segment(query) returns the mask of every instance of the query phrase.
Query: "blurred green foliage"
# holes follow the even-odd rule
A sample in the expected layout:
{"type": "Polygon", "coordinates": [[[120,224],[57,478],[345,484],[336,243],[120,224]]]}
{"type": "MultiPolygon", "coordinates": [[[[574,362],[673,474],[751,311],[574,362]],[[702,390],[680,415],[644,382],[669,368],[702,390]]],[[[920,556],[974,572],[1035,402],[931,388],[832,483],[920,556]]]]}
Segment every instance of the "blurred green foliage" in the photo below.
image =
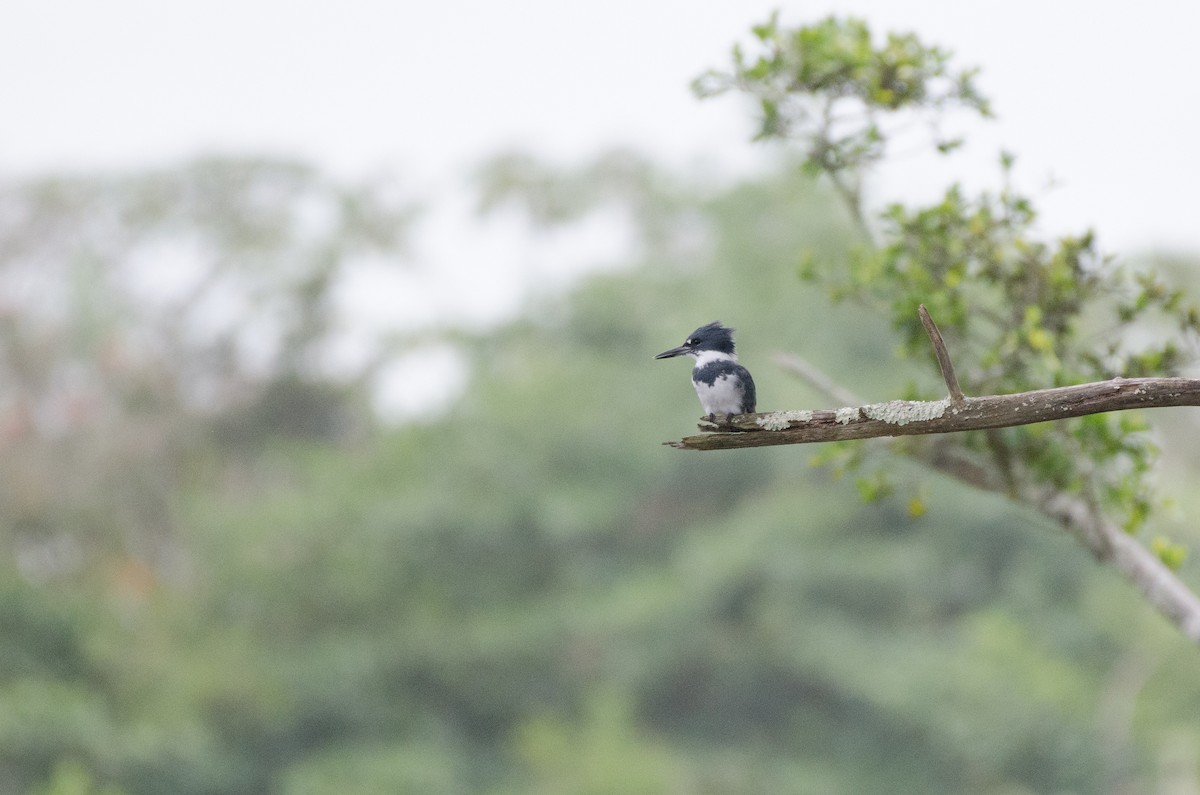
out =
{"type": "MultiPolygon", "coordinates": [[[[699,412],[684,368],[650,358],[699,323],[718,318],[738,327],[740,349],[768,409],[821,404],[769,364],[774,349],[799,351],[868,399],[888,399],[915,382],[926,388],[930,363],[892,356],[907,336],[869,303],[835,303],[794,276],[796,259],[901,269],[905,252],[864,255],[859,234],[800,163],[731,185],[686,178],[620,152],[571,170],[517,154],[498,158],[481,171],[481,204],[524,212],[535,224],[569,224],[604,206],[622,209],[638,244],[622,268],[589,277],[568,295],[539,296],[521,317],[485,332],[445,331],[469,360],[469,388],[435,420],[383,428],[364,411],[366,379],[337,380],[306,364],[334,325],[322,309],[263,370],[233,366],[197,338],[179,336],[177,357],[135,345],[146,322],[122,324],[110,301],[131,285],[115,277],[82,289],[116,363],[78,388],[109,408],[62,425],[22,421],[49,378],[6,383],[0,415],[8,506],[0,516],[0,791],[56,794],[438,792],[528,793],[1149,792],[1196,781],[1200,684],[1193,647],[1032,510],[887,458],[868,504],[840,468],[848,448],[754,450],[692,456],[658,444],[687,430],[699,412]],[[187,385],[214,381],[239,387],[199,402],[187,385]],[[292,423],[312,405],[312,394],[333,423],[292,423]]],[[[284,307],[321,307],[355,250],[358,225],[327,224],[326,260],[303,257],[311,238],[247,229],[241,200],[277,178],[274,165],[223,169],[210,228],[184,214],[173,223],[198,234],[202,251],[254,250],[272,301],[284,307]]],[[[5,363],[36,338],[45,372],[85,358],[68,345],[81,316],[18,306],[1,274],[9,336],[0,341],[5,363]]],[[[343,186],[290,166],[314,192],[279,192],[266,204],[287,218],[301,193],[326,221],[381,207],[377,186],[343,186]]],[[[117,237],[135,243],[178,203],[173,192],[117,237]]],[[[214,183],[184,168],[158,176],[191,192],[214,183]]],[[[924,299],[952,318],[953,289],[927,285],[924,299]]],[[[374,254],[398,259],[403,235],[370,242],[374,254]]],[[[98,278],[86,257],[43,260],[98,278]]],[[[87,183],[63,182],[56,188],[79,209],[87,183]]],[[[1037,261],[1071,271],[1073,259],[1048,247],[1037,261]]],[[[0,239],[0,251],[27,251],[41,239],[23,225],[23,248],[0,239]]],[[[1158,515],[1147,520],[1157,532],[1196,535],[1158,515]]],[[[14,189],[4,207],[21,211],[29,197],[14,189]]],[[[1036,335],[1018,333],[1017,343],[1039,352],[1036,335]]],[[[930,223],[959,222],[959,209],[930,223]]]]}
{"type": "MultiPolygon", "coordinates": [[[[183,452],[179,478],[161,498],[170,509],[174,567],[125,551],[85,548],[79,565],[34,582],[13,556],[1,602],[0,791],[150,793],[407,791],[434,792],[633,792],[1090,791],[1155,785],[1161,749],[1187,736],[1200,699],[1193,650],[1039,519],[1018,507],[936,480],[910,492],[923,508],[886,498],[863,505],[853,484],[808,464],[812,452],[791,449],[688,456],[658,444],[688,427],[696,410],[685,372],[649,358],[701,318],[737,323],[744,361],[756,372],[768,406],[811,405],[814,398],[768,365],[775,346],[803,351],[831,371],[852,359],[846,380],[863,394],[886,396],[925,364],[891,360],[887,326],[875,313],[835,304],[789,276],[796,251],[812,248],[823,258],[846,252],[850,237],[810,179],[795,167],[725,188],[647,172],[639,211],[684,218],[704,234],[706,261],[671,237],[646,234],[639,259],[506,326],[463,340],[473,376],[467,393],[439,420],[363,435],[301,437],[275,430],[249,450],[216,434],[183,452]]],[[[902,465],[891,480],[917,482],[902,465]]]]}

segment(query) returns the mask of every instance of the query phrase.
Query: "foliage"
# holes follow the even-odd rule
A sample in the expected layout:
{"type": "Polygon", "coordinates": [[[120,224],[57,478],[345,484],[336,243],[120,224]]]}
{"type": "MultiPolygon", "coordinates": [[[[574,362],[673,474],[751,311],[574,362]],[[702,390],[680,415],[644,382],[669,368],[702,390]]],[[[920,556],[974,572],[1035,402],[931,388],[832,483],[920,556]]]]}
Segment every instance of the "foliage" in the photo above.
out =
{"type": "MultiPolygon", "coordinates": [[[[659,217],[642,228],[641,260],[587,282],[543,311],[483,334],[455,333],[472,364],[472,387],[443,419],[362,437],[297,436],[267,423],[259,447],[188,446],[168,506],[176,551],[176,566],[112,564],[100,555],[36,582],[15,566],[0,597],[3,791],[142,793],[405,791],[550,792],[645,791],[742,792],[1096,790],[1115,780],[1154,781],[1155,748],[1179,735],[1200,706],[1200,687],[1170,634],[1130,609],[1122,591],[1013,508],[937,482],[924,487],[921,517],[887,499],[854,508],[855,490],[784,449],[708,457],[675,454],[656,444],[695,412],[684,370],[655,366],[650,356],[701,318],[722,316],[738,325],[744,356],[768,399],[787,406],[802,398],[766,364],[770,343],[861,361],[872,384],[905,379],[878,341],[887,326],[786,281],[790,254],[807,245],[822,258],[846,251],[848,231],[829,215],[828,199],[798,168],[781,168],[775,175],[728,186],[700,185],[660,172],[643,174],[636,206],[659,217]],[[1146,716],[1113,738],[1098,736],[1096,714],[1130,659],[1153,661],[1137,703],[1146,716]],[[698,267],[691,250],[657,234],[674,216],[702,226],[713,264],[698,267]]],[[[568,172],[556,190],[588,190],[568,172]]]]}
{"type": "MultiPolygon", "coordinates": [[[[835,469],[845,449],[821,450],[836,466],[815,470],[795,448],[687,456],[658,445],[698,414],[684,368],[650,358],[699,322],[719,317],[737,326],[742,360],[754,371],[765,404],[791,408],[810,397],[769,366],[771,347],[802,350],[828,371],[841,363],[851,389],[896,390],[913,377],[880,340],[897,336],[881,313],[852,301],[835,306],[791,277],[794,257],[911,271],[909,249],[851,252],[856,235],[831,209],[830,194],[792,162],[732,185],[682,177],[621,152],[567,170],[512,154],[482,169],[484,205],[523,208],[537,224],[568,226],[598,208],[617,208],[637,243],[626,261],[492,329],[446,331],[470,363],[470,388],[436,420],[362,434],[295,431],[306,402],[268,388],[279,381],[312,388],[339,417],[361,411],[355,389],[304,363],[328,341],[333,324],[305,273],[329,290],[363,246],[398,257],[402,240],[365,235],[330,180],[307,168],[204,179],[188,164],[158,175],[165,185],[192,186],[110,238],[80,224],[72,251],[121,242],[67,312],[13,301],[9,317],[21,340],[75,337],[87,318],[101,318],[128,366],[84,383],[114,411],[4,438],[9,461],[0,518],[0,792],[74,793],[593,792],[802,793],[855,792],[1152,791],[1166,787],[1171,747],[1193,748],[1200,691],[1193,651],[1032,513],[1005,500],[935,479],[903,506],[876,480],[867,504],[835,469]],[[132,344],[139,323],[168,318],[131,291],[126,257],[164,218],[232,257],[227,267],[274,279],[269,305],[317,307],[313,334],[289,334],[260,369],[219,366],[203,335],[179,339],[177,355],[151,356],[132,344]],[[290,190],[273,191],[263,210],[281,225],[258,226],[245,192],[262,181],[292,186],[327,210],[320,267],[290,190]],[[195,371],[217,373],[233,394],[271,395],[275,411],[247,409],[257,401],[186,400],[195,371]],[[180,197],[204,195],[223,212],[199,213],[180,197]],[[171,444],[136,446],[152,426],[171,444]]],[[[37,235],[142,195],[143,179],[114,180],[98,204],[76,180],[53,207],[22,191],[8,194],[5,213],[42,219],[18,235],[26,252],[60,244],[37,235]]],[[[36,373],[67,373],[88,358],[69,345],[44,344],[36,373]]],[[[986,351],[996,340],[952,327],[951,345],[986,351]]],[[[1041,380],[1053,363],[1038,358],[1007,376],[1041,380]]],[[[913,475],[901,458],[888,465],[895,480],[913,475]]],[[[1014,343],[1035,351],[1032,321],[1014,343]]],[[[927,224],[957,222],[968,202],[927,224]]],[[[253,326],[229,326],[236,349],[253,326]]],[[[953,292],[939,312],[976,298],[953,292]]]]}
{"type": "Polygon", "coordinates": [[[760,109],[758,139],[789,138],[802,141],[805,167],[815,174],[827,174],[856,212],[861,208],[863,171],[883,158],[888,135],[883,121],[899,115],[906,121],[921,120],[933,130],[938,151],[948,152],[960,147],[962,140],[943,137],[937,130],[943,111],[958,106],[989,116],[989,105],[974,86],[975,70],[952,71],[949,52],[923,45],[913,34],[889,34],[883,44],[875,48],[868,25],[863,20],[829,17],[816,24],[790,29],[780,27],[777,12],[766,23],[753,27],[753,49],[749,54],[739,45],[734,47],[732,72],[710,71],[695,80],[693,88],[700,97],[713,97],[735,88],[754,97],[760,109]]]}
{"type": "Polygon", "coordinates": [[[197,447],[252,447],[273,434],[336,437],[352,424],[354,391],[370,376],[370,367],[341,381],[328,377],[329,349],[340,320],[337,294],[351,269],[366,257],[400,258],[415,209],[391,184],[343,185],[298,162],[203,159],[176,167],[125,175],[56,176],[9,182],[0,187],[0,437],[7,454],[0,459],[0,521],[28,576],[53,578],[84,563],[83,556],[132,561],[130,573],[143,564],[168,568],[176,550],[171,502],[189,467],[202,466],[197,447]]]}
{"type": "MultiPolygon", "coordinates": [[[[968,395],[996,394],[1123,377],[1177,375],[1200,327],[1200,312],[1154,274],[1132,272],[1101,252],[1092,231],[1046,243],[1037,238],[1034,202],[1011,185],[1012,155],[1000,156],[1005,185],[999,192],[968,196],[959,185],[950,187],[939,202],[919,209],[891,203],[883,212],[878,244],[861,246],[837,263],[806,259],[801,272],[808,280],[824,285],[834,298],[864,300],[882,309],[903,337],[905,354],[928,361],[929,345],[915,310],[924,302],[948,341],[961,385],[968,395]]],[[[750,59],[736,47],[730,74],[710,73],[696,83],[703,97],[734,87],[756,98],[762,107],[761,137],[798,141],[807,165],[839,185],[860,185],[867,169],[882,157],[890,138],[881,119],[920,111],[936,122],[949,107],[960,106],[988,115],[990,106],[973,85],[973,70],[954,71],[947,52],[922,45],[912,34],[891,34],[876,47],[865,22],[830,18],[813,25],[783,30],[775,17],[753,31],[760,54],[750,59]],[[856,111],[850,133],[838,133],[838,109],[849,103],[856,111]]],[[[1095,415],[1068,422],[964,434],[963,446],[986,455],[1014,494],[1026,483],[1044,484],[1100,503],[1131,531],[1142,526],[1152,509],[1149,478],[1156,451],[1141,417],[1122,413],[1095,415]]],[[[841,192],[869,240],[873,232],[866,223],[859,189],[841,192]]],[[[927,398],[936,394],[928,378],[908,396],[927,398]]],[[[939,140],[936,149],[944,155],[957,147],[939,140]]],[[[863,481],[872,496],[883,487],[863,481]]]]}

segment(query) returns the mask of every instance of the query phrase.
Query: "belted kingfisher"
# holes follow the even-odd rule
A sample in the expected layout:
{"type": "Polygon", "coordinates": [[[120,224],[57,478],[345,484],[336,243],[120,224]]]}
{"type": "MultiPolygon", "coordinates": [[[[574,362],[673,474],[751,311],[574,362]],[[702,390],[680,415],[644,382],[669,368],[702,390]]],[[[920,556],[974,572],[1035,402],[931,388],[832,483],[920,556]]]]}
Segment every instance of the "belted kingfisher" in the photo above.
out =
{"type": "Polygon", "coordinates": [[[694,330],[681,346],[660,353],[654,358],[662,359],[685,355],[692,356],[696,361],[692,374],[692,381],[706,416],[711,419],[718,415],[754,413],[756,405],[756,388],[750,373],[738,363],[731,328],[724,327],[718,320],[694,330]]]}

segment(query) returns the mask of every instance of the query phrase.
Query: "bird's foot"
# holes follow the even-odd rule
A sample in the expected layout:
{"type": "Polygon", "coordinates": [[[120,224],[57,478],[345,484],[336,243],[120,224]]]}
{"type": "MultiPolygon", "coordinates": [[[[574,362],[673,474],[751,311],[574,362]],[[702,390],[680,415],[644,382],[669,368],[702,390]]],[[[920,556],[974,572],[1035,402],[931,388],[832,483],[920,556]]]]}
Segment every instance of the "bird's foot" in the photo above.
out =
{"type": "Polygon", "coordinates": [[[733,417],[738,415],[728,413],[710,413],[701,418],[707,422],[719,426],[729,425],[731,422],[733,417]]]}

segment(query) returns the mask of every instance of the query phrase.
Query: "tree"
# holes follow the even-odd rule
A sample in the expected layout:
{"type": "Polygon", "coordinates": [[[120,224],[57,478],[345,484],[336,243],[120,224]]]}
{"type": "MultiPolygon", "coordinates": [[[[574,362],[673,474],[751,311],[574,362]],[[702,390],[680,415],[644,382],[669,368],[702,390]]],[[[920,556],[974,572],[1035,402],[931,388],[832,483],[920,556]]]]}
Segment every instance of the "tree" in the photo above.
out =
{"type": "Polygon", "coordinates": [[[92,557],[126,559],[168,575],[177,562],[169,503],[180,486],[184,459],[205,443],[247,448],[271,435],[336,436],[348,424],[350,395],[373,376],[372,361],[359,372],[334,378],[327,361],[339,319],[336,298],[347,273],[364,258],[399,261],[415,209],[392,183],[346,185],[300,163],[276,160],[202,158],[184,165],[129,174],[50,176],[0,185],[0,445],[0,538],[27,551],[22,557],[35,580],[68,574],[92,557]]]}
{"type": "MultiPolygon", "coordinates": [[[[970,484],[1009,495],[1055,519],[1098,558],[1113,565],[1194,642],[1200,643],[1200,599],[1170,570],[1181,565],[1186,550],[1166,538],[1154,538],[1152,554],[1131,538],[1150,514],[1154,502],[1146,480],[1155,456],[1142,417],[1096,413],[1136,407],[1200,404],[1200,382],[1166,378],[1081,386],[1099,380],[1178,375],[1185,347],[1200,330],[1200,311],[1151,272],[1132,273],[1101,253],[1093,231],[1047,243],[1034,237],[1034,204],[1008,184],[1014,157],[1000,156],[1006,183],[1001,192],[970,197],[955,184],[936,205],[914,209],[892,203],[881,215],[878,230],[865,207],[862,182],[902,123],[925,122],[936,150],[947,156],[963,143],[939,134],[939,123],[951,108],[989,115],[989,104],[976,89],[973,71],[952,69],[948,52],[923,45],[913,34],[891,34],[878,46],[864,21],[832,18],[789,30],[774,17],[753,29],[753,52],[735,46],[732,71],[707,73],[695,82],[696,93],[705,98],[736,89],[755,98],[760,112],[759,138],[799,142],[808,171],[829,178],[859,229],[863,243],[845,263],[806,261],[803,276],[828,288],[833,298],[869,301],[888,314],[909,355],[920,356],[928,330],[951,397],[941,403],[888,403],[814,414],[800,411],[745,419],[708,430],[797,429],[775,436],[692,437],[679,445],[699,449],[977,429],[946,440],[897,443],[894,448],[970,484]],[[962,390],[925,303],[953,341],[962,390]],[[1075,421],[1026,425],[1029,417],[1069,416],[1090,415],[1075,421]],[[1023,393],[976,403],[963,403],[963,394],[1023,393]],[[1140,346],[1136,330],[1155,329],[1140,346]],[[1030,392],[1043,386],[1078,388],[1030,392]]],[[[923,384],[909,397],[931,391],[923,384]]]]}
{"type": "MultiPolygon", "coordinates": [[[[242,467],[267,447],[285,440],[342,441],[367,420],[361,405],[373,371],[330,373],[327,354],[339,322],[338,292],[349,271],[364,260],[401,263],[414,206],[391,182],[348,184],[301,163],[277,160],[207,158],[133,173],[54,175],[0,183],[0,544],[5,585],[0,597],[0,791],[29,792],[205,792],[253,789],[253,764],[225,747],[220,718],[208,725],[176,707],[156,708],[159,697],[137,671],[153,604],[209,575],[196,564],[199,542],[182,507],[209,478],[248,482],[242,467]]],[[[169,667],[177,673],[175,695],[187,693],[189,667],[179,659],[169,667]]],[[[185,629],[173,641],[187,644],[185,629]]]]}

